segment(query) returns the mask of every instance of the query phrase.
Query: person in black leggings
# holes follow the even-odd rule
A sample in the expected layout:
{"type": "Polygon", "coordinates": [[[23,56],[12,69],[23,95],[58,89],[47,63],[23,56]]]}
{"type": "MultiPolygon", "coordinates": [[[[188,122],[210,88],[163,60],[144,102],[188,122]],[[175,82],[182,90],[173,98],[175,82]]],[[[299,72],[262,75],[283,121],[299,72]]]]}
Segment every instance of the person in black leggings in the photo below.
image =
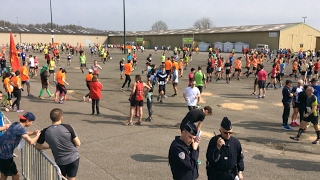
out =
{"type": "Polygon", "coordinates": [[[17,99],[13,102],[12,106],[12,110],[16,104],[17,108],[17,112],[22,112],[25,110],[20,109],[21,93],[21,80],[19,76],[20,75],[20,71],[16,71],[15,74],[15,76],[11,78],[12,81],[14,86],[13,93],[16,98],[17,99]]]}

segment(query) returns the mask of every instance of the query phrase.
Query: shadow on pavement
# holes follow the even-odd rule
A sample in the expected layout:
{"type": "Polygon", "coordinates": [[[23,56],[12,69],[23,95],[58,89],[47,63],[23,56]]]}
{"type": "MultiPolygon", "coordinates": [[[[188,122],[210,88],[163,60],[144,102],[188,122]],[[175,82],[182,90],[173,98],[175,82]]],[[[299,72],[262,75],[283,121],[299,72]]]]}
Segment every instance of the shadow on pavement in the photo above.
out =
{"type": "Polygon", "coordinates": [[[281,129],[281,120],[279,120],[279,123],[268,122],[264,121],[242,121],[239,123],[234,123],[233,125],[235,126],[242,127],[246,129],[256,130],[261,131],[281,132],[285,131],[281,129]]]}
{"type": "Polygon", "coordinates": [[[310,161],[287,159],[268,158],[267,158],[262,155],[256,155],[252,157],[255,159],[265,161],[265,162],[277,164],[278,167],[282,168],[293,169],[301,171],[318,171],[320,168],[320,164],[315,162],[310,161]]]}
{"type": "Polygon", "coordinates": [[[219,96],[223,98],[223,97],[228,98],[240,98],[247,99],[249,97],[253,97],[249,94],[216,94],[219,96]]]}
{"type": "Polygon", "coordinates": [[[133,155],[130,157],[136,161],[141,162],[168,162],[168,157],[164,157],[155,155],[139,154],[134,154],[136,155],[133,155]]]}

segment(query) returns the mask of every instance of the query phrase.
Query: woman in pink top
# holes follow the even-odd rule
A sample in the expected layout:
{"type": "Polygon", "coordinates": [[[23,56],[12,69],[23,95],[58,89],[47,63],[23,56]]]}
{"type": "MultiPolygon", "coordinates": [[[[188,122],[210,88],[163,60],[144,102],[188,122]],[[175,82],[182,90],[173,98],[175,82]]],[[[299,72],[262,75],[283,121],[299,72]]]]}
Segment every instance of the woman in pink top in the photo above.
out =
{"type": "Polygon", "coordinates": [[[267,85],[266,87],[268,90],[268,86],[271,84],[275,85],[274,86],[274,89],[277,89],[275,84],[276,82],[276,77],[278,72],[277,72],[276,68],[276,64],[275,64],[271,67],[273,67],[271,71],[271,77],[270,81],[267,85]]]}
{"type": "Polygon", "coordinates": [[[188,86],[192,86],[190,85],[192,84],[194,80],[194,76],[195,70],[194,68],[191,68],[191,71],[188,76],[189,81],[188,86]]]}
{"type": "Polygon", "coordinates": [[[259,71],[257,75],[258,79],[259,94],[257,98],[260,99],[265,97],[266,90],[265,87],[266,83],[267,75],[266,71],[264,70],[264,66],[263,64],[259,64],[261,70],[259,71]]]}

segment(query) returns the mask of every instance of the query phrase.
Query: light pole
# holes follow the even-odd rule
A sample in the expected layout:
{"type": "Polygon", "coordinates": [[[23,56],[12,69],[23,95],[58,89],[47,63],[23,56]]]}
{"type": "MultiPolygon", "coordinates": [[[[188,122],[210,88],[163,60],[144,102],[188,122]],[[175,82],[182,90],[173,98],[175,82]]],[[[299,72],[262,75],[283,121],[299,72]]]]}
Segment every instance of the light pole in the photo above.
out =
{"type": "Polygon", "coordinates": [[[303,17],[302,17],[304,20],[304,24],[305,22],[305,18],[306,20],[307,16],[303,17]]]}
{"type": "Polygon", "coordinates": [[[52,46],[54,44],[54,40],[53,29],[52,16],[52,9],[51,0],[50,1],[50,8],[51,22],[51,27],[52,41],[52,46]]]}
{"type": "Polygon", "coordinates": [[[123,0],[123,14],[124,28],[124,44],[123,53],[126,54],[126,28],[125,13],[125,0],[123,0]]]}
{"type": "Polygon", "coordinates": [[[17,25],[16,25],[18,28],[18,17],[16,17],[17,21],[17,25]]]}

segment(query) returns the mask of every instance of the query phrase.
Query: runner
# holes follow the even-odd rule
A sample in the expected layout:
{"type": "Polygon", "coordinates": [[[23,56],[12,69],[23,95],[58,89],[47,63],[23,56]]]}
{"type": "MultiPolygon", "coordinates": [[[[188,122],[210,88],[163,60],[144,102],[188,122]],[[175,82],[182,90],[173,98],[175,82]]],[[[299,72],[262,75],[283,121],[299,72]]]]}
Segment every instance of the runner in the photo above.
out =
{"type": "Polygon", "coordinates": [[[179,78],[178,71],[177,71],[175,66],[172,66],[172,72],[171,70],[172,74],[172,82],[174,93],[172,96],[174,97],[178,95],[178,88],[177,90],[178,80],[179,78]]]}
{"type": "Polygon", "coordinates": [[[169,80],[170,82],[171,69],[173,65],[171,59],[170,61],[170,57],[169,56],[165,62],[165,70],[167,75],[168,75],[169,80]]]}
{"type": "Polygon", "coordinates": [[[212,80],[212,74],[214,70],[213,66],[215,65],[212,63],[212,57],[208,59],[207,66],[206,71],[207,69],[207,82],[211,82],[212,80]]]}
{"type": "Polygon", "coordinates": [[[163,100],[162,99],[164,98],[166,91],[165,86],[169,79],[164,66],[161,67],[161,72],[157,73],[157,75],[156,76],[159,87],[159,94],[157,98],[157,101],[160,101],[160,103],[163,103],[163,100]]]}
{"type": "Polygon", "coordinates": [[[266,89],[268,89],[269,85],[272,84],[273,84],[274,89],[276,90],[277,88],[276,87],[276,83],[275,85],[276,81],[277,72],[276,68],[276,64],[273,64],[271,72],[271,78],[269,83],[267,84],[266,89]]]}
{"type": "Polygon", "coordinates": [[[137,55],[135,50],[134,52],[132,60],[133,58],[133,70],[135,70],[137,65],[137,55]]]}
{"type": "Polygon", "coordinates": [[[94,70],[90,69],[88,70],[88,74],[87,74],[85,79],[87,88],[88,88],[89,92],[86,96],[83,96],[83,101],[86,101],[86,98],[89,97],[89,99],[87,100],[91,101],[90,94],[90,82],[92,81],[93,75],[92,76],[93,71],[94,70]]]}
{"type": "MultiPolygon", "coordinates": [[[[70,66],[71,64],[71,56],[70,52],[67,56],[67,66],[70,66]]],[[[80,61],[81,61],[81,60],[80,59],[80,61]]]]}
{"type": "Polygon", "coordinates": [[[165,59],[165,53],[163,53],[160,59],[161,60],[161,64],[164,65],[166,60],[165,59]]]}
{"type": "Polygon", "coordinates": [[[314,65],[313,69],[314,73],[313,78],[319,79],[317,78],[319,78],[318,71],[320,66],[319,59],[317,59],[315,64],[314,65]]]}
{"type": "Polygon", "coordinates": [[[226,76],[226,84],[230,84],[231,78],[231,74],[230,76],[231,72],[231,68],[232,64],[231,64],[230,60],[227,60],[227,61],[224,65],[226,76]]]}
{"type": "Polygon", "coordinates": [[[191,81],[191,86],[188,86],[184,91],[183,96],[187,104],[189,111],[196,108],[200,101],[201,96],[200,93],[199,89],[195,87],[196,83],[194,80],[192,83],[191,81]]]}
{"type": "Polygon", "coordinates": [[[183,59],[180,59],[179,64],[179,75],[182,79],[183,75],[183,68],[184,70],[183,65],[183,59]]]}
{"type": "Polygon", "coordinates": [[[44,99],[44,97],[42,97],[43,92],[45,89],[48,94],[50,98],[51,97],[53,96],[48,88],[49,83],[50,85],[49,80],[50,74],[48,72],[48,68],[47,66],[43,66],[43,67],[40,72],[40,75],[42,87],[40,91],[39,96],[40,99],[44,99]]]}
{"type": "Polygon", "coordinates": [[[120,75],[120,79],[123,79],[124,63],[125,58],[122,58],[120,62],[119,63],[120,75]]]}
{"type": "Polygon", "coordinates": [[[83,74],[84,72],[85,67],[86,69],[86,57],[84,53],[82,53],[82,55],[81,53],[79,57],[80,63],[80,68],[83,74]]]}
{"type": "Polygon", "coordinates": [[[53,82],[57,81],[56,80],[55,77],[56,79],[55,70],[56,67],[55,62],[53,56],[51,60],[50,59],[49,68],[49,77],[50,77],[52,73],[53,77],[53,82]]]}
{"type": "Polygon", "coordinates": [[[141,75],[136,75],[135,80],[136,81],[132,84],[131,89],[132,89],[129,100],[130,100],[130,114],[129,121],[124,122],[123,124],[126,125],[132,125],[134,110],[136,106],[139,106],[139,120],[134,124],[138,125],[141,125],[143,112],[143,108],[142,110],[143,104],[144,94],[148,94],[147,93],[150,89],[150,87],[148,85],[141,81],[141,75]]]}
{"type": "Polygon", "coordinates": [[[148,66],[150,66],[152,61],[152,56],[150,53],[146,60],[146,69],[144,70],[142,70],[142,74],[145,73],[143,72],[148,70],[148,66]]]}
{"type": "Polygon", "coordinates": [[[206,88],[206,77],[204,73],[202,73],[202,69],[200,65],[198,68],[198,70],[194,75],[194,79],[196,82],[196,87],[199,89],[200,93],[201,94],[203,90],[203,87],[206,88]]]}
{"type": "Polygon", "coordinates": [[[102,67],[98,64],[97,65],[97,60],[94,60],[94,63],[91,67],[91,68],[93,71],[93,75],[97,75],[98,78],[99,76],[99,68],[101,71],[102,67]]]}
{"type": "Polygon", "coordinates": [[[23,66],[20,69],[20,73],[22,84],[22,86],[23,88],[25,83],[27,86],[27,91],[28,95],[26,96],[33,96],[30,93],[30,84],[29,79],[30,79],[28,74],[29,74],[28,70],[27,69],[28,64],[26,61],[23,66]]]}
{"type": "Polygon", "coordinates": [[[235,71],[232,76],[233,77],[234,77],[236,72],[237,72],[237,80],[240,80],[242,65],[242,57],[240,57],[236,59],[235,64],[235,71]]]}
{"type": "Polygon", "coordinates": [[[189,80],[188,86],[191,86],[195,80],[194,79],[195,68],[191,68],[190,72],[188,76],[188,80],[189,80]]]}
{"type": "Polygon", "coordinates": [[[131,90],[130,86],[131,80],[130,73],[131,75],[132,69],[132,65],[130,61],[126,61],[128,62],[123,66],[125,70],[125,80],[121,88],[120,89],[122,92],[124,87],[128,82],[128,90],[131,90]]]}
{"type": "Polygon", "coordinates": [[[18,106],[17,107],[17,111],[15,112],[22,112],[25,110],[20,109],[21,93],[22,86],[21,85],[21,80],[19,76],[20,75],[20,71],[17,70],[15,73],[15,77],[14,75],[11,79],[12,84],[14,88],[13,90],[13,94],[16,98],[17,99],[13,102],[12,107],[12,109],[14,109],[14,105],[18,106]]]}
{"type": "Polygon", "coordinates": [[[67,90],[65,86],[65,85],[69,85],[70,84],[66,82],[66,70],[64,69],[62,69],[60,74],[57,73],[57,83],[58,81],[57,89],[58,89],[60,94],[59,98],[59,102],[57,103],[63,104],[66,99],[67,90]]]}
{"type": "Polygon", "coordinates": [[[264,71],[264,66],[263,64],[259,64],[260,70],[257,74],[258,80],[259,94],[257,98],[260,99],[265,98],[265,95],[266,91],[265,86],[267,78],[267,74],[265,70],[264,71]]]}
{"type": "Polygon", "coordinates": [[[11,84],[11,77],[14,76],[10,73],[7,73],[4,79],[3,84],[5,89],[7,93],[7,100],[9,103],[10,109],[13,109],[12,104],[12,100],[13,86],[11,84]]]}

